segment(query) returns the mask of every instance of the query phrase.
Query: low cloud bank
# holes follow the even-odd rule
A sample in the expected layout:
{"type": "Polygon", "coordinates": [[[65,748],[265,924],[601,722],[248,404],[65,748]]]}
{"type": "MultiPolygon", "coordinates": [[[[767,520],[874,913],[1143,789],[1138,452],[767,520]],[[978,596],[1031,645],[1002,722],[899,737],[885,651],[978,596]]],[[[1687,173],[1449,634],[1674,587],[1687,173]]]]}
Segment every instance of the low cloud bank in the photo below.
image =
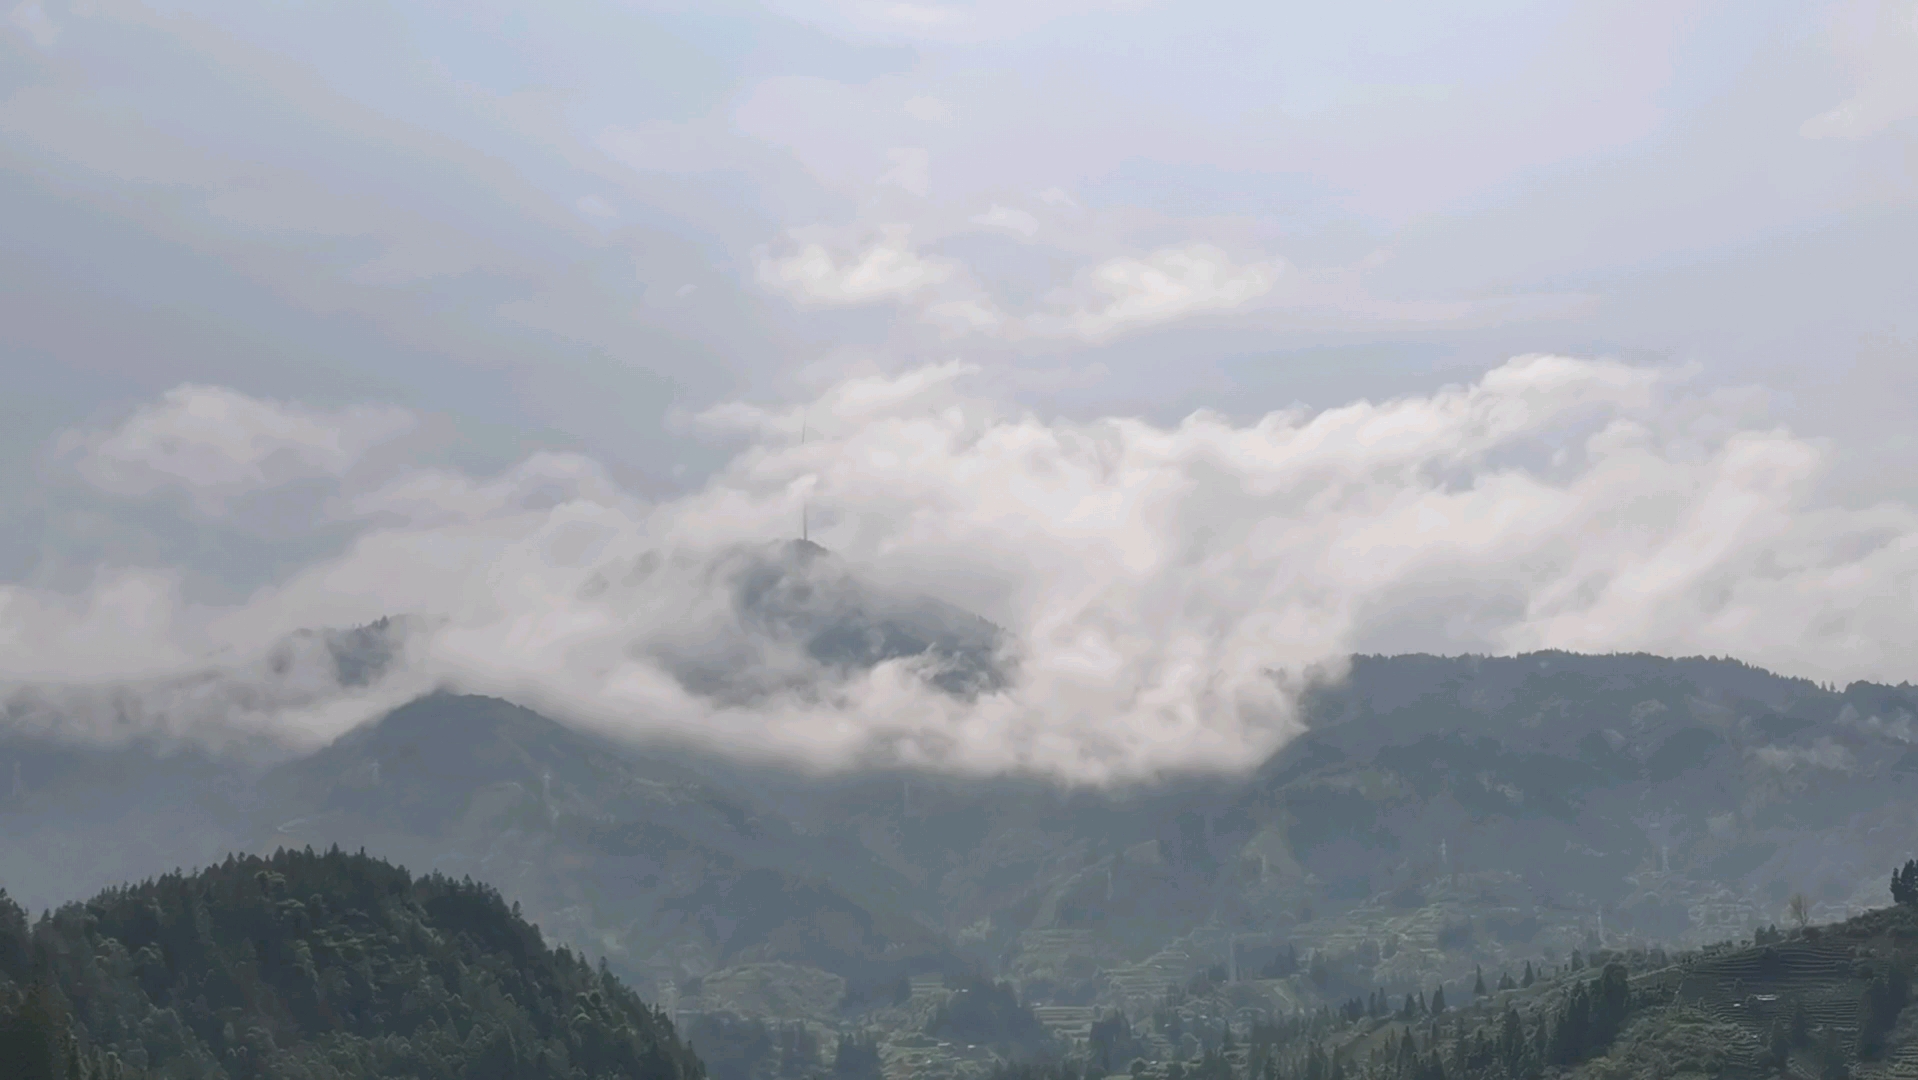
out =
{"type": "Polygon", "coordinates": [[[1903,657],[1918,631],[1918,509],[1901,503],[1849,508],[1820,500],[1831,449],[1773,426],[1756,396],[1694,390],[1681,372],[1550,356],[1517,358],[1471,383],[1424,395],[1239,421],[1201,412],[1170,428],[1125,418],[1055,421],[973,393],[963,364],[849,381],[790,409],[732,403],[698,417],[701,428],[743,440],[743,449],[697,493],[657,503],[632,495],[589,459],[544,453],[490,478],[430,469],[382,471],[379,487],[352,487],[351,457],[410,421],[374,407],[329,413],[253,402],[221,389],[182,388],[115,431],[73,435],[97,455],[80,475],[125,498],[184,485],[208,514],[233,490],[290,478],[339,477],[328,526],[358,530],[349,548],[229,607],[193,605],[166,569],[110,566],[79,596],[0,585],[0,683],[11,713],[86,739],[150,730],[185,737],[320,740],[433,685],[498,693],[613,731],[690,740],[825,768],[891,760],[966,772],[1022,770],[1095,784],[1185,770],[1248,768],[1298,732],[1296,692],[1311,679],[1335,678],[1353,650],[1518,651],[1541,648],[1731,655],[1787,673],[1832,680],[1909,678],[1903,657]],[[352,681],[303,628],[360,626],[391,614],[408,619],[384,638],[390,659],[352,681]],[[165,416],[192,416],[192,447],[145,436],[165,416]],[[791,543],[804,512],[822,552],[791,543]]]}

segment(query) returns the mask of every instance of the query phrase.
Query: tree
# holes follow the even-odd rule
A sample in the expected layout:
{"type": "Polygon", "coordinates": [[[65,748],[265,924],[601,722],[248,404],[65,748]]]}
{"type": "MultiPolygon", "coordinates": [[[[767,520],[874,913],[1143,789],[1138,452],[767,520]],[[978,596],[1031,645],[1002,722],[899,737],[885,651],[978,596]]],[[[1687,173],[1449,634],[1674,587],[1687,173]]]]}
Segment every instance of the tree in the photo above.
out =
{"type": "Polygon", "coordinates": [[[1520,981],[1520,986],[1524,988],[1528,988],[1535,984],[1536,978],[1534,970],[1528,959],[1525,965],[1524,973],[1520,981]]]}
{"type": "Polygon", "coordinates": [[[0,1018],[0,1059],[7,1062],[13,1071],[6,1074],[12,1080],[65,1080],[68,1069],[65,1025],[52,990],[43,982],[36,981],[27,991],[12,1017],[0,1018]]]}
{"type": "MultiPolygon", "coordinates": [[[[1122,1062],[1137,1055],[1143,1049],[1143,1041],[1135,1037],[1128,1018],[1122,1011],[1116,1011],[1093,1023],[1089,1037],[1088,1060],[1102,1070],[1109,1073],[1117,1069],[1122,1062]]],[[[1229,1048],[1231,1030],[1227,1028],[1227,1043],[1229,1048]]]]}
{"type": "MultiPolygon", "coordinates": [[[[24,997],[0,988],[0,1076],[8,1080],[120,1080],[129,1071],[119,1063],[144,1061],[135,1075],[260,1080],[268,1077],[407,1076],[422,1080],[570,1080],[574,1077],[695,1080],[705,1072],[664,1015],[577,953],[547,947],[537,930],[514,915],[495,890],[434,875],[415,880],[401,868],[336,851],[233,858],[191,876],[178,872],[62,908],[41,920],[32,945],[49,960],[24,997]],[[172,1002],[185,1002],[210,1022],[182,1024],[172,1002]]],[[[0,904],[0,937],[12,921],[0,904]]]]}
{"type": "Polygon", "coordinates": [[[1891,890],[1895,903],[1903,905],[1918,905],[1918,860],[1908,860],[1901,869],[1895,869],[1892,875],[1891,890]]]}
{"type": "Polygon", "coordinates": [[[1308,971],[1309,977],[1314,984],[1321,987],[1325,986],[1330,980],[1331,972],[1329,965],[1322,952],[1315,950],[1308,971]]]}
{"type": "Polygon", "coordinates": [[[1507,1074],[1517,1076],[1520,1072],[1520,1064],[1525,1048],[1525,1042],[1522,1022],[1516,1010],[1508,1005],[1502,1017],[1498,1041],[1498,1054],[1505,1063],[1507,1074]]]}
{"type": "Polygon", "coordinates": [[[1596,985],[1592,1005],[1592,1035],[1599,1049],[1609,1045],[1622,1027],[1630,1009],[1628,972],[1622,964],[1612,962],[1606,964],[1596,985]]]}
{"type": "Polygon", "coordinates": [[[1810,923],[1810,900],[1801,892],[1795,894],[1790,898],[1788,911],[1791,918],[1801,930],[1810,923]]]}
{"type": "Polygon", "coordinates": [[[1482,971],[1482,966],[1475,966],[1475,979],[1473,989],[1474,998],[1481,998],[1489,995],[1482,971]]]}
{"type": "Polygon", "coordinates": [[[1782,1071],[1787,1063],[1792,1042],[1789,1025],[1781,1016],[1773,1021],[1768,1042],[1768,1049],[1772,1067],[1782,1071]]]}
{"type": "Polygon", "coordinates": [[[1446,1009],[1444,995],[1442,985],[1434,991],[1431,1001],[1431,1013],[1436,1014],[1443,1013],[1446,1009]]]}
{"type": "Polygon", "coordinates": [[[837,1080],[878,1080],[883,1075],[882,1064],[876,1037],[870,1035],[860,1036],[842,1034],[838,1042],[831,1075],[837,1080]]]}
{"type": "Polygon", "coordinates": [[[1909,997],[1908,976],[1902,966],[1893,965],[1887,973],[1882,971],[1871,980],[1863,996],[1857,1047],[1860,1057],[1869,1059],[1875,1057],[1883,1050],[1885,1039],[1895,1024],[1909,997]]]}

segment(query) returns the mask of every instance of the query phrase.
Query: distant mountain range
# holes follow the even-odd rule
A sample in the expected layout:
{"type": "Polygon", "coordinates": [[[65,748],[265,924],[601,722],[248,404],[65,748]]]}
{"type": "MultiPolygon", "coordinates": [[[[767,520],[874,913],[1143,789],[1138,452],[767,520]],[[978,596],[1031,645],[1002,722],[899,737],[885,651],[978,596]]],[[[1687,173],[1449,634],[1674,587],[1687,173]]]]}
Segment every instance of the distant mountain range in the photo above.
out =
{"type": "MultiPolygon", "coordinates": [[[[1156,991],[1217,963],[1255,974],[1298,954],[1326,957],[1331,981],[1300,993],[1402,985],[1602,944],[1709,942],[1780,920],[1793,893],[1824,919],[1883,904],[1885,870],[1911,856],[1918,811],[1918,687],[1857,684],[1839,691],[1728,660],[1540,653],[1514,657],[1355,657],[1348,678],[1306,700],[1307,733],[1237,777],[1185,779],[1121,791],[1071,790],[1034,779],[972,779],[897,771],[826,775],[735,761],[680,746],[619,744],[495,699],[430,694],[312,753],[269,765],[150,741],[94,749],[59,740],[45,719],[0,733],[0,887],[37,908],[237,850],[339,845],[426,870],[494,882],[549,934],[608,960],[646,994],[712,996],[716,973],[768,965],[805,974],[850,1008],[914,976],[981,970],[1013,979],[1030,1000],[1074,1006],[1156,991]]],[[[716,568],[736,615],[834,665],[923,656],[949,693],[966,694],[1017,675],[994,627],[959,610],[867,586],[811,546],[791,545],[716,568]]],[[[391,626],[319,638],[333,662],[376,671],[395,632],[391,626]]],[[[678,670],[717,694],[750,692],[703,650],[678,670]]]]}

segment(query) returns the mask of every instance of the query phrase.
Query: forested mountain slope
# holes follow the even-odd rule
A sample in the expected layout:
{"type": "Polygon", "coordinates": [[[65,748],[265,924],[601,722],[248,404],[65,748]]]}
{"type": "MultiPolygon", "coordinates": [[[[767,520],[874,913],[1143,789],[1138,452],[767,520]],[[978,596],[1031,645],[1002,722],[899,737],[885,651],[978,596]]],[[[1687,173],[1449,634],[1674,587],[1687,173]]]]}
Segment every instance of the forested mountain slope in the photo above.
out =
{"type": "Polygon", "coordinates": [[[419,868],[492,882],[555,939],[600,956],[641,991],[716,1029],[748,1016],[812,1025],[822,1047],[879,1028],[917,1031],[944,983],[978,974],[1008,982],[1062,1034],[1081,1039],[1096,1008],[1149,1013],[1166,993],[1214,967],[1237,972],[1250,1006],[1276,1013],[1376,990],[1398,995],[1443,981],[1454,998],[1475,973],[1563,963],[1573,950],[1695,947],[1785,920],[1789,898],[1802,893],[1812,920],[1834,920],[1883,902],[1882,869],[1910,857],[1918,793],[1918,689],[1901,685],[1822,686],[1724,659],[1538,653],[1511,657],[1357,657],[1345,678],[1308,696],[1305,734],[1242,773],[1106,790],[1068,789],[1039,778],[970,778],[891,769],[830,776],[657,742],[612,740],[496,699],[440,694],[414,701],[321,749],[263,770],[194,754],[49,744],[46,729],[0,737],[0,881],[38,908],[76,894],[74,874],[141,876],[207,860],[206,848],[268,852],[281,845],[360,849],[419,868]],[[51,877],[35,868],[76,841],[85,857],[51,877]]]}
{"type": "MultiPolygon", "coordinates": [[[[992,1080],[1088,1080],[1121,1075],[1168,1080],[1662,1080],[1909,1080],[1918,1073],[1918,1011],[1908,1008],[1918,955],[1918,892],[1898,903],[1836,924],[1783,931],[1766,926],[1750,940],[1674,954],[1661,949],[1600,950],[1538,975],[1528,966],[1522,979],[1479,977],[1448,1000],[1443,988],[1395,997],[1377,989],[1333,1006],[1246,1021],[1234,1014],[1232,985],[1203,983],[1168,997],[1147,1026],[1114,1014],[1095,1025],[1088,1050],[1061,1064],[1002,1066],[992,1080]],[[1193,1051],[1169,1062],[1162,1046],[1167,1031],[1185,1032],[1193,1051]]],[[[1906,882],[1918,884],[1918,864],[1908,864],[1906,882]]]]}
{"type": "Polygon", "coordinates": [[[589,1080],[695,1080],[705,1072],[667,1019],[606,971],[565,948],[554,949],[489,886],[432,875],[419,878],[378,859],[336,851],[236,858],[192,875],[170,875],[62,907],[35,923],[0,893],[0,1074],[11,1080],[166,1078],[181,1080],[364,1080],[375,1077],[589,1080]]]}

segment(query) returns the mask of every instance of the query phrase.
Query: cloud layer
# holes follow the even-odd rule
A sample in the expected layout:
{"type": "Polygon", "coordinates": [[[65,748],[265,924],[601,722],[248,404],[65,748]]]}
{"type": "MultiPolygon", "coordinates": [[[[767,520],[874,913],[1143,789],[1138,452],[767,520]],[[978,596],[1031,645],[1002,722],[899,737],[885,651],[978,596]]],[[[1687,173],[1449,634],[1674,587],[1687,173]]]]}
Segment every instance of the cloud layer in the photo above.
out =
{"type": "MultiPolygon", "coordinates": [[[[1070,422],[1023,412],[974,390],[974,370],[957,364],[847,381],[791,409],[735,403],[702,414],[699,426],[742,447],[701,490],[661,502],[638,499],[584,457],[543,453],[496,477],[417,468],[333,504],[358,533],[348,548],[231,607],[194,605],[163,568],[110,567],[80,596],[0,585],[0,674],[15,702],[73,701],[67,732],[83,738],[142,728],[316,741],[430,684],[497,692],[626,734],[687,739],[829,767],[887,760],[968,771],[1026,770],[1091,783],[1179,770],[1248,768],[1296,732],[1295,691],[1357,650],[1627,649],[1732,655],[1792,673],[1834,680],[1910,677],[1904,645],[1918,634],[1918,509],[1899,503],[1842,507],[1818,496],[1830,450],[1771,424],[1758,397],[1693,389],[1681,371],[1536,355],[1435,393],[1236,421],[1202,412],[1168,428],[1122,417],[1070,422]],[[740,599],[752,574],[793,596],[833,595],[861,611],[923,593],[1002,626],[1006,685],[970,695],[944,692],[910,656],[850,666],[828,662],[791,633],[795,617],[740,599]],[[313,646],[273,661],[302,628],[359,625],[388,614],[414,616],[398,660],[364,685],[332,686],[313,646]],[[833,558],[795,568],[776,545],[796,533],[802,508],[833,558]],[[720,687],[687,674],[718,663],[755,677],[720,687]],[[138,709],[102,709],[100,687],[151,698],[138,709]]],[[[142,495],[160,480],[185,487],[210,514],[233,489],[345,471],[357,449],[397,428],[400,415],[375,408],[323,412],[186,387],[94,437],[81,475],[113,492],[142,495]]]]}
{"type": "Polygon", "coordinates": [[[220,387],[183,385],[138,410],[112,431],[76,435],[65,441],[82,475],[100,489],[122,496],[147,496],[172,489],[186,493],[204,513],[218,515],[236,497],[309,479],[341,479],[373,448],[412,429],[416,419],[406,410],[385,406],[358,406],[330,412],[257,399],[220,387]]]}

